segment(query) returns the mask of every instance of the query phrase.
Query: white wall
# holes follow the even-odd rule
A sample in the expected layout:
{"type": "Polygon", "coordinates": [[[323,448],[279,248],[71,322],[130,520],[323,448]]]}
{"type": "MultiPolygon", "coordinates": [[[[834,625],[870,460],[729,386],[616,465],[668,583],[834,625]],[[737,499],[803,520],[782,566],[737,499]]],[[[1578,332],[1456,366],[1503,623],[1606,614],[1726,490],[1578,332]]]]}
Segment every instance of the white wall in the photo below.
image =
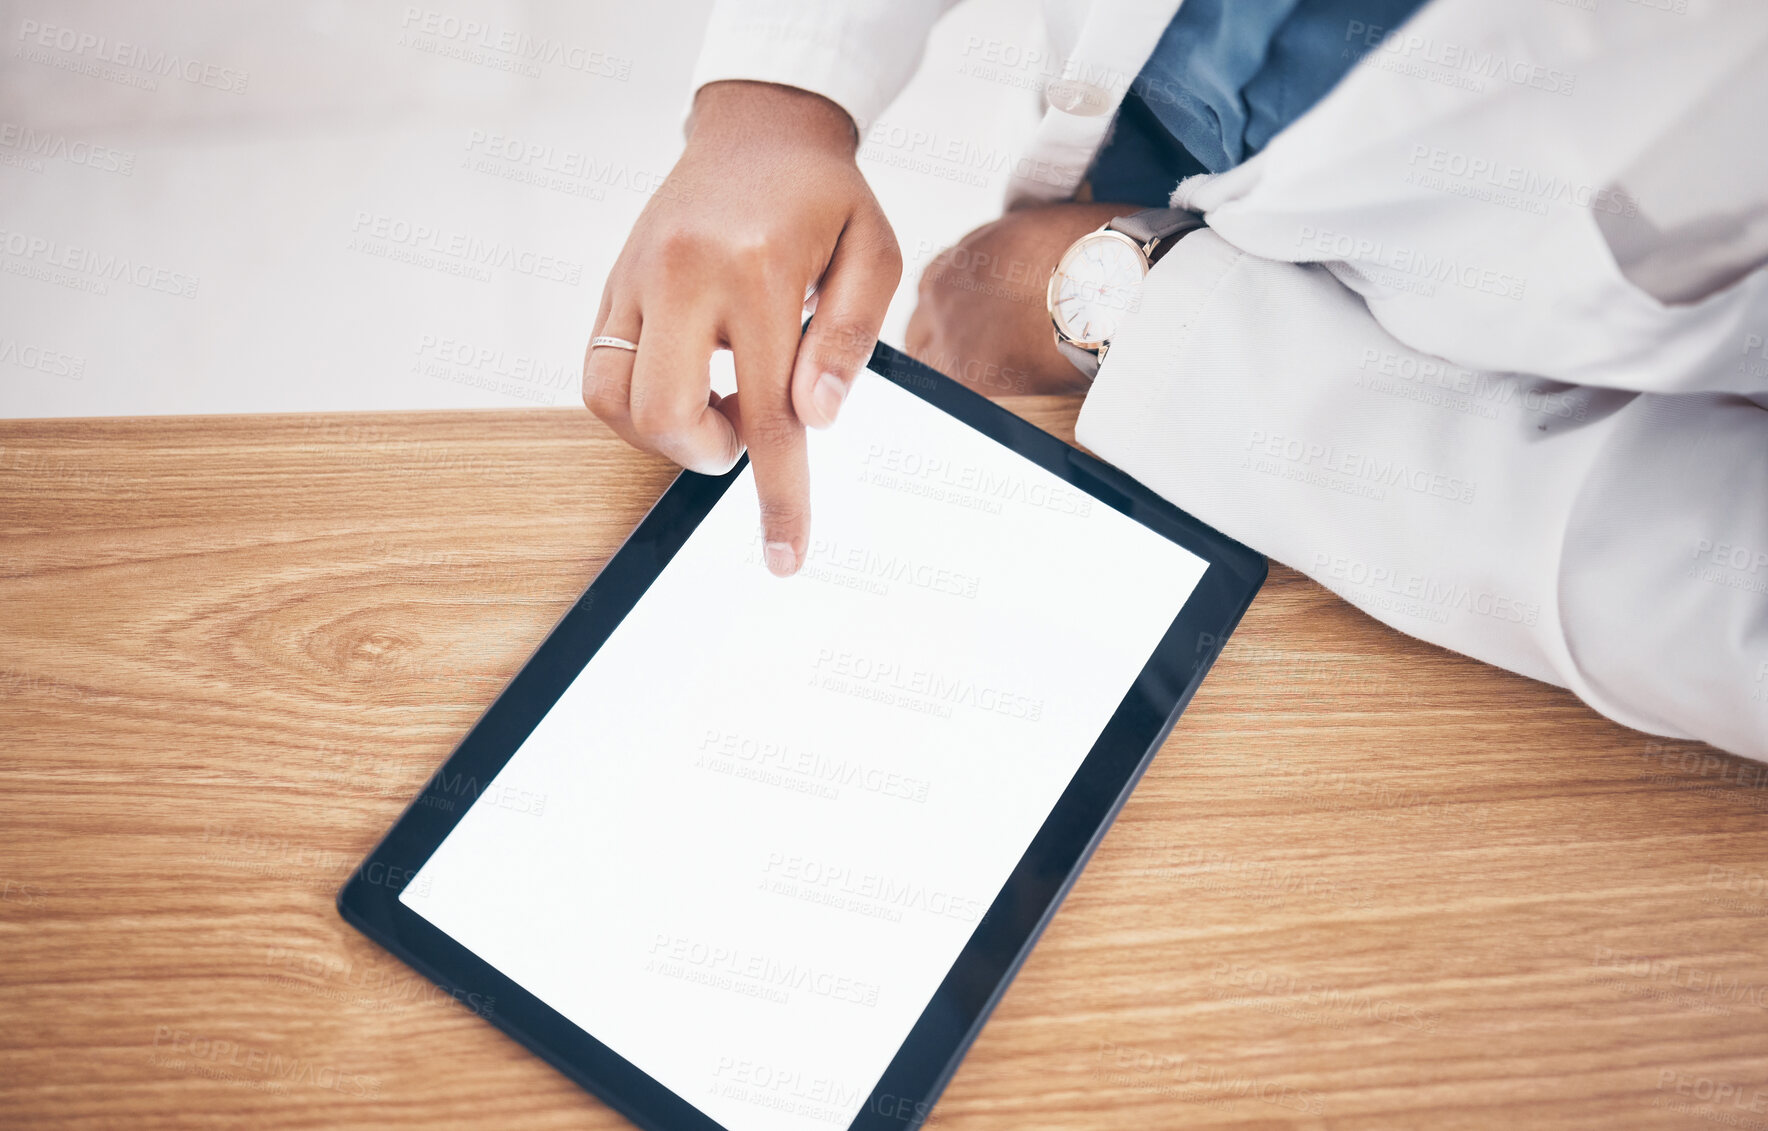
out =
{"type": "MultiPolygon", "coordinates": [[[[334,0],[0,1],[0,415],[15,417],[579,404],[580,359],[606,271],[650,190],[672,166],[708,0],[573,3],[569,0],[434,0],[368,4],[334,0]],[[466,38],[467,22],[559,47],[555,60],[529,63],[466,38]],[[492,152],[490,138],[514,139],[524,161],[492,152]],[[495,262],[479,267],[452,250],[469,244],[495,262]]],[[[1037,95],[978,65],[980,40],[1037,41],[1032,5],[1012,0],[972,0],[943,23],[915,84],[877,127],[862,156],[910,261],[884,336],[899,342],[919,271],[938,249],[998,212],[1010,156],[1035,123],[1037,95]]]]}

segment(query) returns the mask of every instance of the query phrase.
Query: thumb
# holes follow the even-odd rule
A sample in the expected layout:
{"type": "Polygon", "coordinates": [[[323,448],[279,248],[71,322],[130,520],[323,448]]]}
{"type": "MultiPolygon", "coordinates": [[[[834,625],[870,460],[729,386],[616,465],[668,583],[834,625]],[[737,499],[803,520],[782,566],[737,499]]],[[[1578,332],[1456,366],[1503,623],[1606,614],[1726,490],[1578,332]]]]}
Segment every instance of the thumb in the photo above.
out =
{"type": "Polygon", "coordinates": [[[823,429],[832,424],[854,380],[870,358],[882,322],[902,272],[901,254],[892,230],[876,205],[854,216],[844,228],[818,290],[814,315],[799,344],[792,377],[792,404],[800,422],[823,429]]]}

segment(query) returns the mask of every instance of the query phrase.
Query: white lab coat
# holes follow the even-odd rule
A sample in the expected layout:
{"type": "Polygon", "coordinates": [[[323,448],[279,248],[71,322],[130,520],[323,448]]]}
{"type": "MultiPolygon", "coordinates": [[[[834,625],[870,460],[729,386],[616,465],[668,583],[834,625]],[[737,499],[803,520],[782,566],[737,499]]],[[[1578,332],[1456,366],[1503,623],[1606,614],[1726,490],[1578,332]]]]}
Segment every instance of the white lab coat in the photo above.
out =
{"type": "MultiPolygon", "coordinates": [[[[1178,185],[1173,202],[1205,213],[1212,229],[1187,237],[1151,272],[1140,308],[1119,335],[1083,407],[1076,433],[1083,444],[1198,516],[1411,635],[1565,688],[1626,726],[1768,758],[1768,270],[1768,5],[1759,0],[1433,0],[1400,30],[1346,26],[1375,47],[1328,96],[1241,167],[1178,185]]],[[[759,78],[814,90],[870,122],[913,73],[926,33],[946,4],[934,0],[719,0],[695,79],[759,78]]],[[[1046,3],[1046,23],[1066,65],[1008,201],[1017,204],[1071,196],[1177,2],[1046,3]]]]}

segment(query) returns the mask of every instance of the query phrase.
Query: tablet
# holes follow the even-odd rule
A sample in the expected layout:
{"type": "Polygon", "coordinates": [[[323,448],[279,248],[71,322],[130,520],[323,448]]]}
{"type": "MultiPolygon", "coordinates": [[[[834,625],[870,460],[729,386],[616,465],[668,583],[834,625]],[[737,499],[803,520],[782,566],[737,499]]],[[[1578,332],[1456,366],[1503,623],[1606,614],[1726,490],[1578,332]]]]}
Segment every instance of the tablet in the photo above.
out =
{"type": "Polygon", "coordinates": [[[339,893],[346,920],[650,1131],[857,1131],[918,1126],[1264,579],[1264,559],[1188,516],[1134,481],[944,377],[880,345],[833,429],[810,434],[813,529],[803,568],[787,580],[765,570],[752,474],[745,461],[721,477],[681,474],[339,893]]]}

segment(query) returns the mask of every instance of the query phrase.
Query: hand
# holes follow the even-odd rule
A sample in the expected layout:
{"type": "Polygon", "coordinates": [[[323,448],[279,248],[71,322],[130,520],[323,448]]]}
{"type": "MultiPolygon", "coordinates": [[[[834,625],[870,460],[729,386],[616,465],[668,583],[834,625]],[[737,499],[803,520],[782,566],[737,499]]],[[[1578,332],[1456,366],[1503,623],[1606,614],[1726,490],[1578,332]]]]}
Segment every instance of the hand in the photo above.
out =
{"type": "Polygon", "coordinates": [[[1012,393],[1083,394],[1090,381],[1056,349],[1046,301],[1047,282],[1063,252],[1078,238],[1114,218],[1140,210],[1135,204],[1064,203],[1015,211],[970,233],[926,267],[918,287],[918,301],[904,340],[910,355],[990,396],[1012,393]]]}
{"type": "Polygon", "coordinates": [[[780,577],[796,572],[806,553],[810,518],[805,426],[829,427],[854,378],[864,367],[902,270],[894,233],[854,161],[858,135],[849,116],[831,101],[794,88],[749,82],[710,83],[697,94],[687,147],[665,184],[642,212],[607,280],[593,332],[639,343],[637,353],[609,347],[591,348],[584,359],[585,404],[629,443],[709,475],[728,471],[747,445],[755,473],[768,569],[780,577]],[[709,356],[726,346],[734,352],[738,393],[721,399],[710,389],[709,356]],[[816,319],[800,338],[806,290],[818,284],[816,319]]]}

